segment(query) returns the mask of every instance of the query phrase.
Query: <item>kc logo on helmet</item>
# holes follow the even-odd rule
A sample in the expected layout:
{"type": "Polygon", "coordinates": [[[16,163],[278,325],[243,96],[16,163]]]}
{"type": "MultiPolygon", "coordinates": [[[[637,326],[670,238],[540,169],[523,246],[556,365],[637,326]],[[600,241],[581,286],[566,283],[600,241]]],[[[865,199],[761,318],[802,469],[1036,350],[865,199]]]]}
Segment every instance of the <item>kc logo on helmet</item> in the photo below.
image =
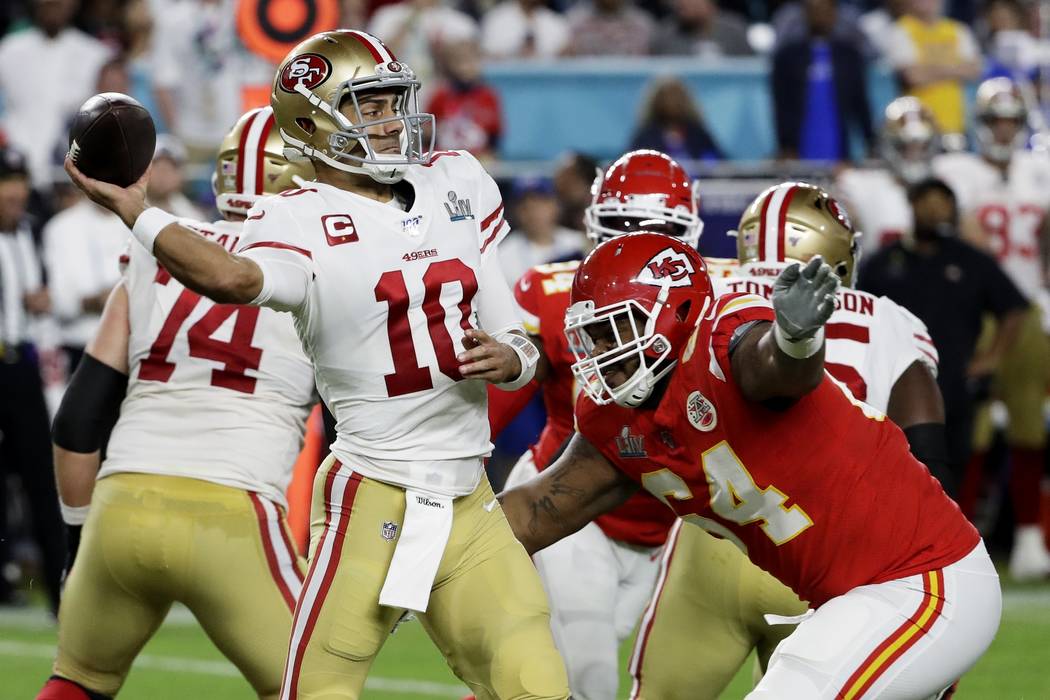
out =
{"type": "Polygon", "coordinates": [[[327,242],[329,246],[335,246],[347,243],[359,241],[359,239],[356,229],[351,217],[346,214],[331,214],[322,216],[321,221],[327,242]]]}
{"type": "Polygon", "coordinates": [[[684,254],[668,247],[651,258],[644,266],[636,278],[638,282],[655,286],[664,286],[670,280],[670,287],[690,286],[692,282],[692,275],[695,271],[689,258],[684,254]]]}
{"type": "Polygon", "coordinates": [[[331,64],[326,58],[318,54],[309,53],[300,55],[292,59],[281,72],[279,83],[282,90],[293,94],[297,85],[301,84],[311,90],[326,80],[332,72],[331,64]]]}

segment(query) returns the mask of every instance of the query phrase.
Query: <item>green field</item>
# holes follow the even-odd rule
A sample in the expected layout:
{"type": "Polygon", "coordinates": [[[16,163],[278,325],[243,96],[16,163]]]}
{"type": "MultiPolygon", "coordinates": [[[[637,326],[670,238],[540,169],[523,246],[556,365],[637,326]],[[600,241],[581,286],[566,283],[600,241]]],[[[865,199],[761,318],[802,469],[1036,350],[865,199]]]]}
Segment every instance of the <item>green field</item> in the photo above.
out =
{"type": "MultiPolygon", "coordinates": [[[[1050,586],[1008,587],[1002,626],[994,645],[962,682],[956,699],[1043,700],[1050,698],[1050,653],[1050,586]]],[[[176,610],[138,658],[120,698],[158,700],[204,698],[211,700],[247,700],[254,697],[246,683],[219,654],[184,610],[176,610]]],[[[418,622],[404,624],[383,649],[372,671],[364,697],[385,700],[421,700],[427,698],[461,698],[465,692],[429,642],[418,622]]],[[[9,700],[33,698],[48,675],[55,642],[55,629],[40,608],[18,610],[0,609],[0,699],[9,700]]],[[[726,698],[743,698],[749,687],[749,667],[739,674],[725,694],[726,698]]],[[[621,682],[621,696],[626,696],[629,684],[621,682]]]]}

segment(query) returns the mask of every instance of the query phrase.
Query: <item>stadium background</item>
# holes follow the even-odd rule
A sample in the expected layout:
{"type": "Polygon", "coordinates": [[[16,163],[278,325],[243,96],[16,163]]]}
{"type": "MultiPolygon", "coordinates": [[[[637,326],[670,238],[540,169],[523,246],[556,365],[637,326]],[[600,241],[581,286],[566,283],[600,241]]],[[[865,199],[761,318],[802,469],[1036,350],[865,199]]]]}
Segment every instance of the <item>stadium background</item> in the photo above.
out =
{"type": "MultiPolygon", "coordinates": [[[[701,212],[706,223],[701,252],[722,257],[734,254],[734,241],[724,233],[734,227],[744,206],[764,187],[790,177],[828,185],[843,165],[878,161],[880,144],[854,120],[847,126],[848,146],[832,158],[797,153],[778,141],[770,65],[785,42],[807,39],[806,4],[837,6],[830,37],[856,45],[861,56],[867,115],[877,130],[885,105],[902,92],[898,74],[882,44],[886,27],[873,20],[909,9],[911,2],[789,2],[684,0],[640,3],[600,2],[627,16],[621,26],[600,26],[610,34],[599,55],[564,55],[589,31],[586,0],[555,0],[546,4],[570,30],[555,51],[534,38],[535,55],[494,56],[487,19],[497,2],[266,0],[8,0],[0,11],[0,33],[5,40],[31,29],[40,6],[69,3],[76,10],[72,23],[104,48],[97,83],[42,85],[41,91],[87,94],[113,88],[136,96],[153,111],[162,130],[176,134],[162,143],[184,179],[181,189],[192,204],[211,218],[209,142],[195,137],[170,101],[189,90],[216,97],[214,127],[223,132],[238,112],[266,101],[269,69],[283,50],[280,38],[339,25],[373,28],[384,6],[413,6],[457,39],[444,44],[480,42],[480,74],[468,80],[449,74],[447,46],[431,37],[409,52],[424,51],[427,101],[439,91],[452,96],[437,124],[457,123],[463,142],[445,141],[444,147],[468,146],[482,153],[519,221],[528,216],[514,205],[540,195],[558,200],[562,224],[572,224],[559,178],[571,176],[572,153],[603,165],[636,142],[654,90],[670,78],[683,84],[716,148],[675,154],[702,183],[701,212]],[[705,14],[713,30],[676,55],[659,55],[658,34],[691,12],[705,14]],[[173,69],[169,62],[179,54],[180,31],[193,35],[188,44],[201,60],[173,69]],[[486,118],[469,119],[475,101],[497,105],[497,128],[486,118]],[[630,33],[639,15],[654,37],[641,48],[630,33]],[[747,38],[747,52],[732,42],[735,32],[747,38]]],[[[55,632],[32,582],[36,556],[25,528],[17,479],[6,477],[8,534],[16,544],[2,574],[26,590],[0,609],[0,697],[30,698],[48,672],[55,632]]],[[[1046,584],[1016,585],[1008,581],[1003,629],[993,648],[962,686],[959,697],[1050,698],[1050,681],[1038,664],[1050,635],[1050,591],[1046,584]]],[[[248,687],[216,652],[185,611],[176,610],[134,669],[122,697],[249,697],[248,687]]],[[[1045,2],[987,2],[960,0],[944,3],[944,12],[970,27],[981,48],[982,76],[1008,74],[1042,86],[1050,10],[1045,2]],[[1021,27],[1012,27],[997,14],[1015,12],[1021,27]]],[[[37,69],[31,64],[0,62],[0,143],[49,155],[33,160],[35,232],[40,236],[49,218],[75,200],[60,169],[65,133],[27,132],[13,116],[22,107],[4,85],[33,82],[37,69]]],[[[417,625],[407,625],[389,642],[376,667],[367,696],[390,698],[459,697],[461,690],[417,625]]],[[[535,402],[499,440],[492,466],[494,481],[537,433],[543,411],[535,402]]],[[[1008,539],[1010,514],[1000,486],[993,483],[982,523],[986,535],[1008,539]]],[[[317,416],[300,467],[307,475],[321,449],[317,416]]],[[[54,402],[68,369],[58,360],[47,376],[54,402]]],[[[741,671],[726,697],[741,697],[748,687],[749,669],[741,671]]],[[[308,490],[307,476],[297,481],[299,504],[308,490]]],[[[948,144],[966,148],[969,128],[948,144]]],[[[976,82],[963,85],[968,110],[976,82]]]]}

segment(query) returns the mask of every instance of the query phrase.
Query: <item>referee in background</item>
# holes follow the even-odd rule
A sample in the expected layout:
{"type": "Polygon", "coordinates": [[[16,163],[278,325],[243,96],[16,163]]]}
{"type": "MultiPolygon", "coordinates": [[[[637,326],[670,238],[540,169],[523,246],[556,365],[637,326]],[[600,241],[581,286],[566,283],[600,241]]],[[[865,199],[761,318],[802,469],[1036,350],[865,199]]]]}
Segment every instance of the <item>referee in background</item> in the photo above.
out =
{"type": "MultiPolygon", "coordinates": [[[[0,148],[0,568],[10,560],[10,538],[7,533],[6,490],[10,475],[17,475],[21,483],[25,509],[31,520],[33,534],[42,554],[45,589],[53,612],[57,612],[61,577],[65,555],[63,526],[60,517],[52,462],[49,418],[45,402],[37,354],[29,335],[30,316],[48,312],[50,303],[26,210],[30,189],[27,165],[22,155],[10,148],[0,148]]],[[[9,582],[0,574],[0,602],[10,601],[14,596],[9,582]]]]}

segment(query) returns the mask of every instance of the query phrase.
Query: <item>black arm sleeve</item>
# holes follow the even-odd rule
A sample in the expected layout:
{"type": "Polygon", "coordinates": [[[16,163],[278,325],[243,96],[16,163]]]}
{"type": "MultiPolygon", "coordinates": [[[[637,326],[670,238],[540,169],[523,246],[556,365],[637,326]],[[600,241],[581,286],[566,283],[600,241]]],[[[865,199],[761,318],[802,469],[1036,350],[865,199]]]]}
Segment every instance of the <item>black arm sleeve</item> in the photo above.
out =
{"type": "Polygon", "coordinates": [[[947,444],[945,434],[945,426],[941,423],[923,423],[910,426],[903,430],[908,441],[913,456],[927,466],[932,475],[939,480],[947,493],[955,493],[955,486],[954,479],[948,467],[947,444]]]}
{"type": "Polygon", "coordinates": [[[100,449],[106,443],[119,415],[120,407],[126,392],[129,377],[85,353],[74,374],[61,402],[52,426],[52,439],[56,445],[71,452],[90,453],[100,449]]]}

